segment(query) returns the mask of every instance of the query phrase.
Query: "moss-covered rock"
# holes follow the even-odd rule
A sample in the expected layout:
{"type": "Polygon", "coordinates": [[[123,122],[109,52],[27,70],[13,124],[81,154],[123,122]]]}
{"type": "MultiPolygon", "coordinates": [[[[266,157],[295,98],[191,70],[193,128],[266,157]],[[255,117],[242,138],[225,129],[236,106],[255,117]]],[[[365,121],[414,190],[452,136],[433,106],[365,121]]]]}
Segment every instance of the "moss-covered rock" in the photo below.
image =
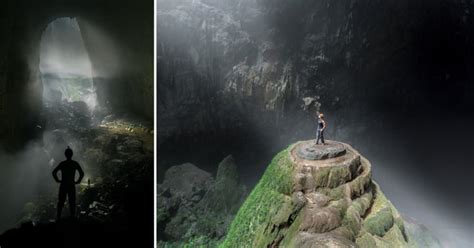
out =
{"type": "Polygon", "coordinates": [[[363,158],[351,147],[345,144],[347,152],[339,157],[318,161],[309,161],[294,157],[293,150],[301,143],[297,143],[277,155],[272,161],[260,181],[243,204],[233,222],[226,238],[220,247],[361,247],[407,247],[408,243],[402,219],[395,208],[371,179],[371,167],[370,162],[363,158]]]}
{"type": "MultiPolygon", "coordinates": [[[[229,232],[220,247],[254,247],[254,243],[259,243],[258,247],[265,247],[270,241],[270,237],[277,238],[278,234],[271,231],[274,224],[272,221],[273,216],[278,213],[280,209],[284,207],[288,208],[287,198],[292,195],[293,177],[295,173],[295,164],[291,162],[288,156],[288,148],[278,154],[272,161],[262,178],[241,207],[234,220],[231,225],[229,232]]],[[[291,208],[287,212],[291,212],[291,208]]],[[[295,210],[297,209],[295,204],[295,210]]]]}
{"type": "Polygon", "coordinates": [[[390,230],[386,232],[385,236],[382,238],[386,241],[391,245],[393,246],[400,247],[407,246],[407,242],[406,241],[404,235],[397,225],[393,225],[391,229],[390,227],[390,230]]]}
{"type": "Polygon", "coordinates": [[[375,213],[371,214],[363,223],[364,227],[369,233],[377,235],[381,237],[384,236],[387,231],[393,226],[394,220],[392,213],[390,208],[387,207],[380,210],[375,213]]]}
{"type": "Polygon", "coordinates": [[[376,244],[375,238],[371,235],[365,232],[363,234],[359,236],[356,240],[356,244],[360,247],[374,247],[378,246],[376,244]]]}
{"type": "Polygon", "coordinates": [[[215,212],[229,214],[233,214],[238,211],[239,205],[246,190],[243,186],[239,184],[239,177],[236,165],[232,156],[230,154],[219,163],[219,164],[215,182],[206,193],[199,205],[202,208],[211,209],[215,212]]]}

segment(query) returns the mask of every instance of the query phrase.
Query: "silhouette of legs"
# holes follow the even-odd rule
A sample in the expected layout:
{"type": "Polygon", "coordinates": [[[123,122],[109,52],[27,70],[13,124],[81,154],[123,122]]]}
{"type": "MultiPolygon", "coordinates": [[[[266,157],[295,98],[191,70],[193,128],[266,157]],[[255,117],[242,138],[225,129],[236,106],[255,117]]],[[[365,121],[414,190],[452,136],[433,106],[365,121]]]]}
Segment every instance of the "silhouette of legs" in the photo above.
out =
{"type": "Polygon", "coordinates": [[[68,199],[69,203],[70,215],[71,217],[75,217],[75,213],[76,207],[75,203],[76,201],[76,197],[75,186],[72,186],[68,191],[68,199]]]}
{"type": "Polygon", "coordinates": [[[75,208],[76,197],[75,186],[73,185],[60,185],[57,207],[57,219],[58,221],[61,217],[62,212],[66,198],[66,195],[68,198],[70,213],[71,217],[75,217],[75,208]]]}
{"type": "Polygon", "coordinates": [[[58,197],[57,210],[57,220],[59,220],[61,218],[62,210],[64,206],[64,203],[66,199],[66,192],[67,194],[66,187],[64,185],[60,185],[58,197]]]}

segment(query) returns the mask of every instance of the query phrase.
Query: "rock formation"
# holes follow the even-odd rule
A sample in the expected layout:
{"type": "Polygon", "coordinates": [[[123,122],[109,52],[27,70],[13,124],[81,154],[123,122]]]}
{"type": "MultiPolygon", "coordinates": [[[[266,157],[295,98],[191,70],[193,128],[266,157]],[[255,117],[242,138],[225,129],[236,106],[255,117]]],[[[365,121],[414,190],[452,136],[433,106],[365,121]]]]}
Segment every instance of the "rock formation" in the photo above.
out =
{"type": "MultiPolygon", "coordinates": [[[[330,141],[325,145],[314,145],[314,141],[297,142],[276,156],[257,185],[243,204],[232,224],[228,234],[221,247],[261,247],[421,247],[416,239],[406,230],[403,218],[372,179],[371,163],[348,144],[330,141]],[[307,159],[312,154],[323,155],[312,159],[307,159]]],[[[432,244],[436,244],[436,239],[431,239],[432,244]]]]}
{"type": "Polygon", "coordinates": [[[214,247],[225,235],[229,225],[246,195],[246,190],[244,186],[239,183],[239,178],[236,165],[232,156],[228,156],[219,164],[217,174],[215,178],[209,173],[200,169],[194,165],[189,163],[173,166],[166,171],[163,183],[158,185],[158,197],[157,201],[158,207],[157,211],[158,215],[158,236],[159,246],[172,245],[180,246],[185,243],[191,246],[198,245],[204,245],[207,247],[214,247]]]}

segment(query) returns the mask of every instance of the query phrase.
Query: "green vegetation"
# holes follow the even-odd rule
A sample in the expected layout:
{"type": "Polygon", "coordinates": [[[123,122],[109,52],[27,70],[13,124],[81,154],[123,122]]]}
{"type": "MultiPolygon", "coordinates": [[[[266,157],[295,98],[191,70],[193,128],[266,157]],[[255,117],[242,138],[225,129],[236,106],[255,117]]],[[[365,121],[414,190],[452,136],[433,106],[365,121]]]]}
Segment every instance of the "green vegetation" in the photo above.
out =
{"type": "MultiPolygon", "coordinates": [[[[248,197],[240,209],[231,225],[230,229],[226,238],[220,247],[235,247],[236,243],[240,247],[254,247],[254,240],[263,243],[270,238],[261,236],[265,231],[266,224],[271,223],[273,215],[282,216],[286,214],[280,211],[280,209],[287,209],[286,213],[291,213],[291,205],[286,208],[282,208],[285,204],[289,204],[287,200],[292,190],[294,170],[295,166],[290,160],[288,154],[290,147],[281,152],[274,158],[261,179],[257,185],[248,197]],[[257,237],[258,234],[262,237],[257,237]]],[[[282,218],[276,218],[272,221],[275,221],[282,218]]]]}
{"type": "Polygon", "coordinates": [[[403,220],[396,209],[386,197],[380,189],[380,188],[374,181],[373,185],[375,194],[372,206],[363,222],[363,231],[359,235],[356,242],[361,246],[364,244],[372,244],[374,241],[377,245],[377,247],[402,247],[408,245],[403,220]]]}
{"type": "Polygon", "coordinates": [[[388,230],[393,226],[393,218],[392,213],[390,208],[386,207],[369,216],[364,222],[364,226],[367,231],[372,234],[379,235],[377,236],[383,237],[388,230]]]}
{"type": "MultiPolygon", "coordinates": [[[[363,172],[359,174],[352,181],[348,168],[339,167],[321,168],[311,173],[317,186],[316,192],[328,198],[327,206],[313,207],[314,211],[335,210],[342,222],[335,225],[335,229],[314,235],[311,240],[307,239],[308,235],[299,236],[302,224],[306,225],[305,215],[302,210],[309,211],[296,195],[292,195],[296,176],[296,165],[290,160],[289,151],[292,145],[274,158],[261,179],[244,203],[237,214],[224,241],[220,244],[219,248],[236,247],[294,247],[327,243],[330,240],[346,245],[354,242],[361,247],[408,247],[408,241],[403,220],[397,210],[385,196],[377,184],[371,180],[370,163],[366,160],[362,159],[363,172]]],[[[313,225],[329,225],[329,219],[311,219],[313,225]]]]}
{"type": "Polygon", "coordinates": [[[209,248],[218,247],[219,243],[220,242],[206,236],[204,235],[202,236],[197,236],[190,239],[186,242],[185,243],[179,242],[158,242],[158,243],[157,247],[162,248],[209,248]]]}
{"type": "Polygon", "coordinates": [[[360,247],[376,247],[376,242],[374,238],[369,234],[365,232],[363,232],[363,234],[356,240],[356,244],[360,247]]]}

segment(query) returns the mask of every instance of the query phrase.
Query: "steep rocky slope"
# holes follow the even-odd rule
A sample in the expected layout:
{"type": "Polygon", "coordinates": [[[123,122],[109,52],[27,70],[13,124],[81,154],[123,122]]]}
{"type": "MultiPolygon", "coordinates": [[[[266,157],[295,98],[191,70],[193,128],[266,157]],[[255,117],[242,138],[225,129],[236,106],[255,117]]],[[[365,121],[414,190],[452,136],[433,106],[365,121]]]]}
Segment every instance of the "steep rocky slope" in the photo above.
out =
{"type": "Polygon", "coordinates": [[[428,234],[413,236],[413,232],[407,232],[403,218],[371,178],[371,163],[347,144],[332,142],[324,146],[313,146],[313,140],[294,144],[276,156],[259,182],[242,206],[233,221],[227,237],[220,247],[414,247],[425,247],[419,241],[430,242],[430,246],[437,245],[437,241],[428,234]]]}

